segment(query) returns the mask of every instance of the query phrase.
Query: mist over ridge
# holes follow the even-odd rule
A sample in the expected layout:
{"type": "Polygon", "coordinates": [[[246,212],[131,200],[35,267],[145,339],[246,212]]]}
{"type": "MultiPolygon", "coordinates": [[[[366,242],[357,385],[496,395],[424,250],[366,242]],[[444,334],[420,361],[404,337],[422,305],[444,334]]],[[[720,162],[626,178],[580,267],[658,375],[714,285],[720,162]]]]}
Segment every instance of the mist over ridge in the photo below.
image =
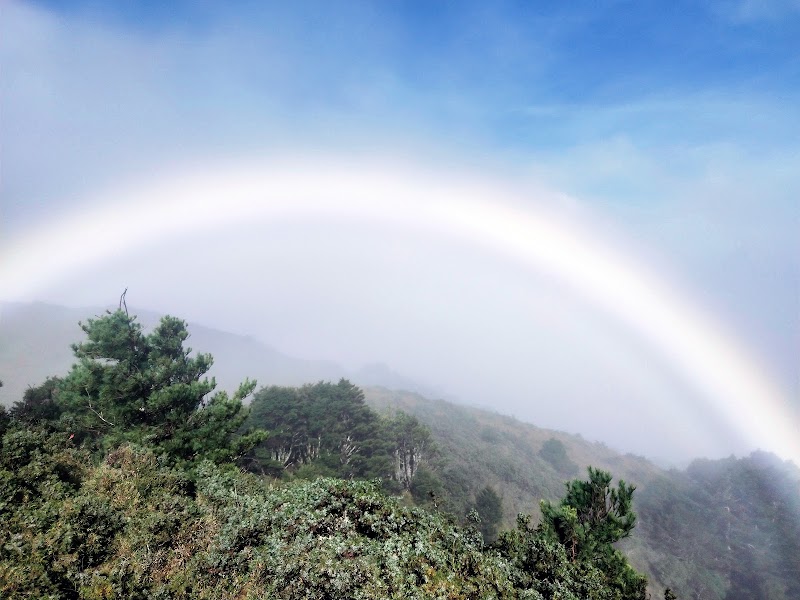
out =
{"type": "MultiPolygon", "coordinates": [[[[790,447],[800,415],[796,352],[800,339],[798,223],[798,92],[793,61],[800,20],[792,3],[664,5],[488,5],[472,1],[432,9],[416,5],[338,8],[319,4],[290,8],[267,3],[232,8],[181,3],[172,7],[14,0],[4,3],[0,29],[0,61],[7,67],[0,91],[4,120],[0,289],[3,299],[83,306],[112,301],[128,286],[137,305],[255,338],[294,356],[334,360],[350,373],[376,362],[472,404],[485,405],[555,429],[571,429],[651,455],[721,456],[772,443],[790,447]],[[522,221],[547,210],[579,225],[575,240],[597,235],[651,279],[634,295],[612,280],[605,312],[562,277],[484,252],[487,246],[526,242],[522,221]],[[202,188],[219,171],[260,161],[293,165],[298,187],[324,186],[324,193],[295,213],[262,197],[248,207],[237,194],[254,181],[243,176],[202,188]],[[486,231],[468,227],[468,199],[487,178],[524,191],[510,217],[498,222],[489,211],[473,217],[486,231]],[[351,198],[319,169],[329,156],[366,179],[371,197],[351,198]],[[705,317],[700,329],[654,311],[665,291],[677,292],[705,317]],[[408,187],[421,172],[451,183],[435,195],[449,210],[432,231],[425,184],[408,187]],[[180,175],[187,187],[173,186],[165,196],[128,193],[180,175]],[[369,178],[376,160],[397,174],[394,181],[369,178]],[[714,405],[686,372],[700,380],[715,379],[714,405]],[[736,379],[756,371],[770,392],[736,379]],[[743,350],[744,360],[717,360],[733,347],[743,350]],[[14,294],[38,276],[39,291],[14,294]],[[626,328],[637,306],[652,309],[626,328]],[[422,225],[410,223],[419,203],[422,225]],[[660,343],[642,341],[656,329],[660,343]],[[231,215],[205,209],[228,205],[231,215]]],[[[541,229],[530,235],[528,251],[544,256],[549,249],[541,229]]],[[[603,269],[592,268],[592,251],[576,262],[602,283],[603,269]]]]}
{"type": "MultiPolygon", "coordinates": [[[[692,453],[690,449],[666,445],[660,447],[661,453],[634,447],[624,438],[603,437],[602,429],[580,428],[583,422],[578,419],[554,426],[507,405],[492,400],[492,396],[475,394],[466,398],[453,393],[445,386],[432,384],[399,373],[384,363],[370,363],[357,367],[346,367],[336,361],[294,357],[287,355],[252,336],[231,333],[190,322],[188,344],[194,351],[213,354],[214,364],[209,374],[216,379],[218,389],[232,390],[246,378],[257,379],[259,387],[273,385],[300,385],[317,381],[335,381],[346,378],[361,386],[416,393],[431,399],[441,399],[515,417],[537,426],[585,436],[589,440],[601,442],[622,453],[631,452],[647,456],[658,464],[669,466],[685,466],[692,459],[704,456],[717,457],[700,453],[692,453]]],[[[65,374],[74,360],[70,345],[83,339],[77,322],[98,317],[117,307],[110,305],[106,308],[70,308],[44,303],[3,303],[0,315],[0,336],[4,342],[0,349],[0,365],[5,386],[0,389],[0,401],[7,406],[19,399],[26,388],[40,384],[47,376],[65,374]]],[[[161,315],[155,311],[130,308],[147,331],[155,326],[161,315]]],[[[669,432],[673,424],[666,424],[665,431],[669,432]]]]}

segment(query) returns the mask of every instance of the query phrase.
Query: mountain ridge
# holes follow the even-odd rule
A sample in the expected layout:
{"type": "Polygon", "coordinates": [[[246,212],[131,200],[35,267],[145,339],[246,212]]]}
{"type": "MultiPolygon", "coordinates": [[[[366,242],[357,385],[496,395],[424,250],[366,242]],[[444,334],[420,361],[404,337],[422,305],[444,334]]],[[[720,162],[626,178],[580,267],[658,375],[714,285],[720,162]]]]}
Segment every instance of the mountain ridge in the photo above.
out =
{"type": "MultiPolygon", "coordinates": [[[[0,404],[8,406],[21,397],[27,387],[38,385],[47,377],[66,374],[74,360],[70,345],[80,341],[83,335],[78,322],[99,316],[117,307],[68,307],[42,302],[1,302],[0,307],[0,379],[5,384],[0,390],[0,404]]],[[[236,334],[189,321],[190,338],[186,341],[196,351],[211,354],[215,361],[208,375],[215,378],[220,389],[233,390],[246,378],[255,379],[262,385],[298,385],[315,381],[347,378],[360,385],[383,385],[427,393],[436,393],[433,389],[400,374],[380,363],[374,363],[353,371],[331,360],[298,358],[285,354],[252,336],[236,334]]],[[[155,311],[131,308],[130,313],[135,315],[146,331],[151,330],[163,315],[155,311]]]]}

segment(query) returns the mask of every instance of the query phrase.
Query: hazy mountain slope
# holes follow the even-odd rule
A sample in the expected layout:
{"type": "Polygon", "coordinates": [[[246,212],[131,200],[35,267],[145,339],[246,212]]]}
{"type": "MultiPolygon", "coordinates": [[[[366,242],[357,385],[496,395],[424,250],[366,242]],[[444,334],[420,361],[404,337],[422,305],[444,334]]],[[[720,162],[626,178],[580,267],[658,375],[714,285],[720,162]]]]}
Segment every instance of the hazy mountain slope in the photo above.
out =
{"type": "MultiPolygon", "coordinates": [[[[71,308],[43,303],[1,303],[0,308],[0,380],[5,384],[0,390],[0,404],[9,405],[20,398],[28,386],[40,384],[46,377],[65,374],[74,361],[70,345],[81,340],[84,334],[77,323],[105,313],[106,307],[71,308]]],[[[210,375],[215,376],[220,389],[233,390],[246,378],[256,379],[260,385],[297,385],[324,380],[336,381],[344,377],[360,385],[380,385],[395,389],[408,389],[430,394],[432,390],[380,364],[369,365],[353,373],[333,361],[300,359],[288,356],[252,337],[233,334],[189,322],[190,337],[187,344],[196,351],[212,354],[214,362],[210,375]]],[[[162,315],[155,312],[131,308],[130,313],[135,314],[147,332],[157,323],[162,315]]]]}
{"type": "Polygon", "coordinates": [[[600,443],[586,441],[579,436],[540,428],[505,415],[441,400],[429,400],[418,394],[371,387],[365,389],[366,401],[379,411],[400,409],[416,416],[430,428],[440,448],[438,470],[446,477],[465,479],[464,484],[470,488],[490,484],[502,491],[506,524],[512,526],[518,512],[537,514],[539,499],[555,500],[563,495],[565,480],[585,473],[586,467],[590,465],[611,471],[615,477],[640,485],[662,474],[662,469],[642,458],[621,454],[600,443]],[[556,439],[562,442],[576,467],[573,473],[560,472],[538,453],[548,439],[556,439]]]}
{"type": "Polygon", "coordinates": [[[27,386],[39,384],[48,376],[65,374],[72,362],[73,358],[70,344],[77,341],[82,332],[78,327],[77,322],[93,314],[84,310],[38,304],[3,303],[0,307],[0,379],[5,384],[0,390],[0,404],[9,405],[20,398],[27,386]]]}
{"type": "MultiPolygon", "coordinates": [[[[103,308],[69,308],[41,303],[24,304],[3,303],[0,318],[0,378],[5,384],[0,390],[0,403],[8,405],[19,399],[27,386],[40,384],[47,376],[65,374],[74,361],[70,346],[84,337],[78,322],[105,313],[103,308]]],[[[304,360],[287,356],[253,338],[224,332],[192,323],[189,327],[190,337],[187,345],[197,351],[211,353],[214,358],[214,365],[210,373],[222,389],[233,389],[247,377],[265,384],[297,385],[311,381],[324,380],[335,380],[348,375],[347,370],[331,361],[304,360]]],[[[158,322],[161,315],[150,311],[131,309],[147,331],[158,322]]]]}
{"type": "Polygon", "coordinates": [[[414,415],[430,428],[440,451],[434,467],[449,492],[452,509],[463,514],[479,491],[489,484],[502,496],[505,526],[511,526],[518,512],[539,515],[539,499],[555,499],[563,494],[565,480],[584,475],[588,465],[610,471],[615,478],[637,485],[633,506],[640,518],[632,536],[620,545],[634,567],[650,576],[652,598],[663,597],[663,587],[671,587],[680,597],[713,600],[741,600],[753,598],[788,600],[800,596],[800,468],[766,453],[755,452],[748,457],[717,460],[697,459],[685,470],[665,470],[638,456],[620,454],[603,444],[588,442],[579,436],[547,430],[487,410],[428,399],[416,394],[373,387],[365,390],[367,402],[379,411],[402,410],[414,415]],[[561,442],[574,474],[558,468],[539,453],[550,439],[561,442]]]}
{"type": "MultiPolygon", "coordinates": [[[[440,450],[434,468],[443,481],[453,503],[449,508],[463,515],[478,492],[489,484],[502,496],[504,528],[513,528],[518,513],[532,514],[538,520],[540,499],[556,500],[564,494],[564,482],[576,476],[584,476],[589,465],[610,471],[614,477],[636,485],[639,490],[647,487],[648,483],[663,474],[662,469],[642,458],[629,455],[624,456],[603,444],[586,441],[579,436],[540,428],[508,416],[473,407],[457,405],[441,400],[429,400],[417,394],[374,387],[365,389],[366,401],[378,411],[402,410],[414,415],[430,428],[440,450]],[[563,444],[575,468],[573,473],[561,472],[538,454],[544,443],[554,438],[563,444]]],[[[635,536],[625,541],[622,546],[634,567],[650,575],[654,597],[661,595],[665,583],[643,558],[644,553],[639,547],[647,544],[635,536]]]]}
{"type": "Polygon", "coordinates": [[[383,363],[371,363],[361,367],[350,375],[349,379],[361,387],[376,386],[383,387],[394,390],[404,390],[417,393],[427,398],[442,398],[454,400],[456,399],[447,394],[444,390],[422,384],[393,370],[387,365],[383,363]]]}

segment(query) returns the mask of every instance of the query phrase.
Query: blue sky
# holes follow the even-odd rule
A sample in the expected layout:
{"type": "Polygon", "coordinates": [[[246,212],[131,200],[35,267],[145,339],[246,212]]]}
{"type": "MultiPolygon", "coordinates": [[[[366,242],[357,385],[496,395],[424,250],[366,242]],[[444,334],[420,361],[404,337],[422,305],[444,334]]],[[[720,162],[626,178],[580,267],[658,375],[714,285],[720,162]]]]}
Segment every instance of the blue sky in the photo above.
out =
{"type": "MultiPolygon", "coordinates": [[[[420,119],[437,118],[505,145],[539,148],[564,146],[622,131],[649,145],[658,141],[732,139],[762,146],[796,140],[797,122],[787,129],[779,114],[796,101],[800,74],[797,52],[800,24],[797,4],[793,2],[749,2],[694,2],[486,3],[482,2],[326,3],[241,3],[235,8],[214,3],[166,3],[44,2],[36,4],[66,18],[103,27],[158,44],[170,39],[204,47],[220,38],[227,40],[229,76],[238,83],[222,89],[208,103],[276,102],[302,110],[359,109],[366,124],[386,111],[420,119]],[[395,91],[410,97],[403,107],[392,104],[395,91]],[[374,92],[369,105],[357,90],[362,87],[374,92]]],[[[187,60],[184,89],[203,84],[196,69],[206,66],[187,60]]]]}
{"type": "MultiPolygon", "coordinates": [[[[664,2],[239,2],[9,2],[0,7],[2,235],[21,235],[52,218],[82,209],[88,197],[121,182],[144,179],[202,161],[288,154],[382,156],[438,168],[486,175],[550,190],[561,199],[553,209],[592,224],[691,293],[696,302],[724,322],[765,362],[794,405],[800,405],[800,200],[800,2],[793,0],[680,1],[664,2]]],[[[342,357],[320,340],[319,348],[272,323],[256,334],[297,353],[356,362],[382,349],[364,336],[364,352],[342,357]]],[[[83,292],[51,289],[51,297],[69,303],[100,304],[100,285],[83,292]]],[[[378,358],[423,379],[436,375],[388,350],[378,358]]],[[[176,295],[142,292],[143,303],[159,310],[183,306],[176,295]]],[[[194,318],[242,331],[247,325],[196,306],[194,318]]]]}
{"type": "MultiPolygon", "coordinates": [[[[465,154],[524,162],[537,153],[565,155],[596,145],[626,143],[668,165],[669,171],[697,176],[723,151],[770,160],[770,153],[793,152],[800,129],[796,106],[798,100],[800,20],[795,2],[683,2],[529,3],[301,3],[290,8],[282,3],[244,3],[233,9],[214,3],[149,3],[61,2],[33,4],[79,29],[117,34],[132,54],[140,44],[145,53],[131,75],[140,81],[152,105],[129,110],[125,103],[142,101],[127,90],[94,89],[95,98],[78,99],[87,119],[133,117],[147,108],[150,118],[161,118],[194,145],[263,145],[265,136],[332,143],[390,144],[410,136],[412,142],[462,146],[465,154]],[[208,130],[198,132],[194,124],[203,119],[208,130]],[[114,104],[123,115],[107,115],[114,104]]],[[[631,178],[611,175],[573,183],[577,192],[608,189],[608,195],[645,204],[653,199],[653,189],[644,193],[631,178]]],[[[90,65],[90,49],[76,59],[88,85],[100,86],[111,64],[90,65]]],[[[66,83],[66,97],[72,96],[74,82],[66,83]]]]}

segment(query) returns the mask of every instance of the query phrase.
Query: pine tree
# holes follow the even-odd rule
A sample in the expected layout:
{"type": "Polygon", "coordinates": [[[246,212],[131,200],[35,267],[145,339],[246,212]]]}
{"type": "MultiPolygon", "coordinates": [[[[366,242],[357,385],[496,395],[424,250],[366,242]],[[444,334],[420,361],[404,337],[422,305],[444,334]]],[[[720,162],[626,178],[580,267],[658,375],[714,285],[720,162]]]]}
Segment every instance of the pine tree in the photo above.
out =
{"type": "Polygon", "coordinates": [[[502,500],[495,490],[492,486],[487,485],[476,495],[475,508],[479,515],[481,520],[479,528],[485,542],[490,543],[497,539],[498,529],[503,517],[502,500]]]}
{"type": "Polygon", "coordinates": [[[542,520],[541,528],[545,534],[561,543],[566,549],[568,557],[573,561],[593,564],[605,574],[608,585],[619,590],[622,598],[634,600],[645,597],[646,579],[631,568],[622,554],[612,544],[629,536],[636,524],[636,516],[632,509],[632,500],[635,487],[620,480],[616,489],[610,485],[612,478],[609,473],[589,467],[589,477],[588,481],[576,480],[567,483],[567,494],[557,506],[547,501],[541,502],[542,520]]]}
{"type": "Polygon", "coordinates": [[[245,382],[231,398],[224,392],[213,393],[216,382],[205,377],[212,363],[211,355],[204,354],[191,355],[192,349],[183,347],[188,334],[185,322],[173,317],[164,317],[152,333],[145,335],[140,324],[124,310],[118,310],[80,325],[88,338],[72,347],[78,362],[59,385],[55,395],[61,414],[61,424],[76,440],[103,451],[125,442],[145,444],[179,464],[206,458],[218,462],[235,459],[266,436],[260,431],[237,434],[248,413],[241,401],[254,389],[255,382],[245,382]]]}
{"type": "Polygon", "coordinates": [[[12,417],[29,425],[40,425],[54,422],[60,417],[60,408],[56,400],[58,390],[61,380],[57,377],[48,377],[41,385],[34,387],[29,387],[25,392],[22,400],[15,402],[10,411],[12,417]]]}

